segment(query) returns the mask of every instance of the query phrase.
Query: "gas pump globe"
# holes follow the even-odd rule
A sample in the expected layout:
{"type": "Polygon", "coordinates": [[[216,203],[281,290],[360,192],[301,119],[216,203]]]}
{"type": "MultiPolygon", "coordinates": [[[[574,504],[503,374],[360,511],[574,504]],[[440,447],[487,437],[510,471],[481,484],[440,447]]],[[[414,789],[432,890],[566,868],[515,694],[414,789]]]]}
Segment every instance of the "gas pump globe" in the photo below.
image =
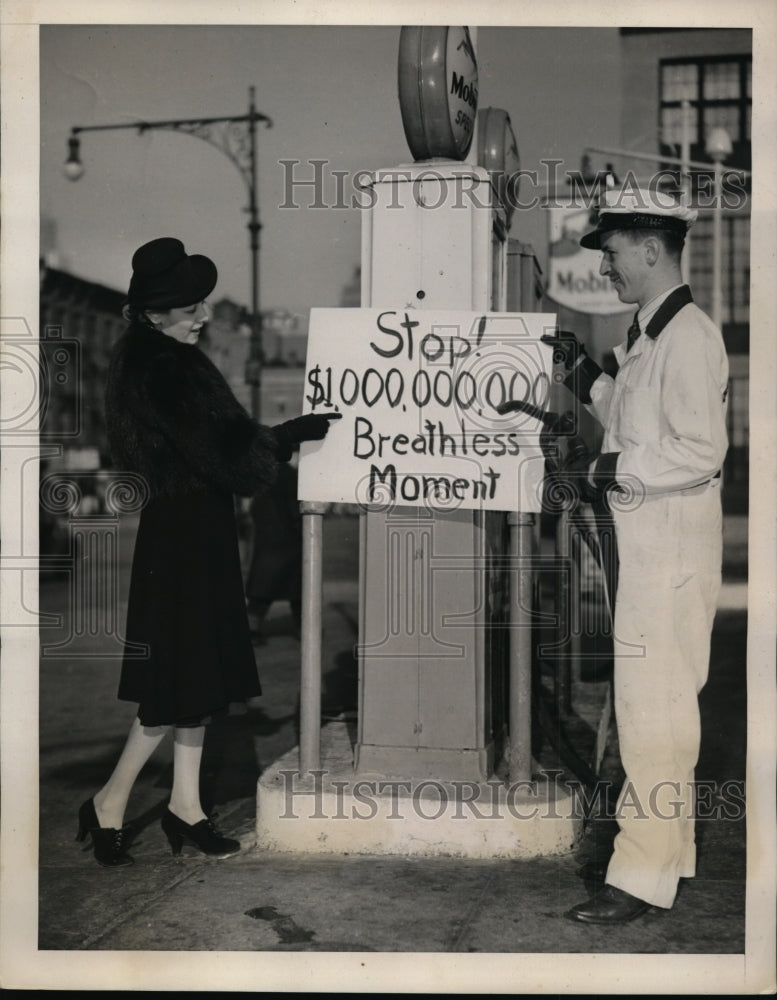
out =
{"type": "Polygon", "coordinates": [[[469,30],[465,27],[403,27],[400,36],[398,68],[399,97],[404,129],[409,148],[416,162],[436,157],[461,160],[467,155],[473,139],[477,108],[478,93],[477,61],[469,30]]]}
{"type": "Polygon", "coordinates": [[[478,163],[488,171],[496,187],[497,195],[504,210],[508,229],[517,202],[520,173],[520,158],[516,140],[509,116],[505,110],[489,107],[478,112],[478,163]]]}

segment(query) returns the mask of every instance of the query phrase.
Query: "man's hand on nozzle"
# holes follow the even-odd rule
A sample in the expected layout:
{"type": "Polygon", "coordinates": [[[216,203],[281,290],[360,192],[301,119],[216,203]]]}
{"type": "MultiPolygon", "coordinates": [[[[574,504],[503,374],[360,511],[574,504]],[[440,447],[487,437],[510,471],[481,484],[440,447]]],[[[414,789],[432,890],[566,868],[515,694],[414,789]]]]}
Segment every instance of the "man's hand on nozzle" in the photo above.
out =
{"type": "Polygon", "coordinates": [[[596,454],[591,452],[582,437],[577,434],[557,441],[557,447],[560,453],[555,460],[550,460],[546,467],[546,497],[550,498],[551,509],[560,501],[564,503],[594,502],[600,495],[593,482],[593,474],[597,458],[596,454]]]}
{"type": "Polygon", "coordinates": [[[583,439],[577,434],[567,440],[564,456],[560,462],[557,471],[549,477],[552,486],[554,480],[564,482],[579,499],[585,502],[594,503],[601,500],[610,491],[620,492],[621,488],[617,481],[617,467],[619,452],[610,452],[603,454],[591,452],[583,439]]]}
{"type": "Polygon", "coordinates": [[[544,334],[540,337],[542,342],[553,348],[553,362],[563,367],[567,374],[562,378],[557,377],[557,381],[561,381],[585,404],[589,404],[591,400],[590,389],[603,372],[599,366],[588,354],[584,346],[572,332],[557,330],[552,334],[544,334]]]}
{"type": "Polygon", "coordinates": [[[591,503],[600,498],[602,491],[595,486],[592,477],[598,455],[589,451],[582,438],[575,436],[567,443],[567,454],[559,469],[559,473],[574,489],[583,502],[591,503]]]}
{"type": "Polygon", "coordinates": [[[540,337],[542,342],[552,347],[554,351],[553,358],[554,364],[563,365],[567,371],[571,371],[582,356],[587,354],[586,348],[577,338],[573,332],[561,330],[557,330],[552,334],[544,334],[540,337]]]}

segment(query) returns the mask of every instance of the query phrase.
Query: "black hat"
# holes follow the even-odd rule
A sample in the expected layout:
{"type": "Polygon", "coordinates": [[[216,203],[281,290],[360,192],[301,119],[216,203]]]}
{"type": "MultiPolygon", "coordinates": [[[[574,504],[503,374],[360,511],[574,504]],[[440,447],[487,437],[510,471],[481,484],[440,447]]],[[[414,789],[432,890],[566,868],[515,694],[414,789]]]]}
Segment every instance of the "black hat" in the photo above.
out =
{"type": "Polygon", "coordinates": [[[597,250],[601,249],[601,240],[604,235],[614,231],[643,229],[678,233],[684,235],[696,219],[698,213],[682,201],[666,192],[641,189],[629,185],[622,188],[607,189],[600,205],[596,229],[582,236],[579,242],[584,248],[597,250]]]}
{"type": "Polygon", "coordinates": [[[132,259],[133,272],[127,297],[130,304],[147,309],[162,309],[181,308],[204,300],[212,291],[216,284],[218,275],[216,266],[208,257],[201,255],[187,255],[182,242],[176,238],[164,237],[147,242],[135,252],[132,259]]]}

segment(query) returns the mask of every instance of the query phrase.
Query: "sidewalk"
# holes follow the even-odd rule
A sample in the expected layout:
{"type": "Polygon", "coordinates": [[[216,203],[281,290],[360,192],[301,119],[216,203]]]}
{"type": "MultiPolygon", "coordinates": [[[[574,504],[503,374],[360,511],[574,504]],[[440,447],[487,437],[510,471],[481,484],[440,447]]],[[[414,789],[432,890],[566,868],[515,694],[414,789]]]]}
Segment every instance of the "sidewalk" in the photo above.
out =
{"type": "MultiPolygon", "coordinates": [[[[526,860],[268,853],[255,844],[256,782],[262,770],[297,744],[299,650],[284,603],[272,607],[265,644],[256,649],[264,693],[258,708],[214,724],[209,730],[203,764],[203,798],[218,811],[218,826],[243,842],[242,854],[217,862],[194,853],[174,859],[158,824],[172,781],[169,744],[147,765],[132,796],[129,818],[138,831],[131,850],[136,865],[122,870],[102,870],[75,840],[77,807],[100,785],[116,758],[134,714],[134,706],[115,700],[119,664],[113,660],[44,660],[41,670],[40,723],[40,853],[39,946],[41,950],[133,951],[505,953],[736,954],[744,951],[745,825],[743,818],[698,823],[699,859],[697,878],[683,881],[672,911],[653,910],[635,923],[608,930],[564,921],[563,912],[589,894],[576,869],[612,836],[611,823],[594,821],[574,855],[526,860]]],[[[710,680],[701,697],[704,736],[697,778],[718,782],[744,780],[746,733],[746,617],[737,594],[733,608],[721,608],[715,625],[710,680]]],[[[332,530],[344,536],[332,564],[340,575],[325,580],[323,627],[323,721],[352,719],[356,704],[356,664],[352,655],[359,603],[353,563],[355,520],[342,517],[332,530]]],[[[62,597],[61,586],[51,581],[42,587],[43,610],[51,610],[62,597]]],[[[742,525],[737,524],[735,562],[741,583],[742,525]]],[[[617,755],[612,740],[603,775],[617,772],[617,755]]]]}

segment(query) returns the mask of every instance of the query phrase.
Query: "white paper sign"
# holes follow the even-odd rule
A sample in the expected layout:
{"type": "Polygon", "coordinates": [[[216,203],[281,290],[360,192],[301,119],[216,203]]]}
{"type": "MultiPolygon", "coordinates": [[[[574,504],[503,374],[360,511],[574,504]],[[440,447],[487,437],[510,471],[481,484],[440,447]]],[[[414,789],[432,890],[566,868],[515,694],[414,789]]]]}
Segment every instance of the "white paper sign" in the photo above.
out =
{"type": "Polygon", "coordinates": [[[539,512],[544,464],[539,444],[540,420],[524,413],[498,414],[497,405],[516,398],[545,410],[550,389],[552,352],[539,338],[557,327],[555,314],[478,312],[397,309],[312,309],[310,318],[303,412],[341,412],[342,419],[333,422],[325,440],[302,444],[299,467],[300,500],[346,502],[385,509],[394,505],[539,512]]]}

